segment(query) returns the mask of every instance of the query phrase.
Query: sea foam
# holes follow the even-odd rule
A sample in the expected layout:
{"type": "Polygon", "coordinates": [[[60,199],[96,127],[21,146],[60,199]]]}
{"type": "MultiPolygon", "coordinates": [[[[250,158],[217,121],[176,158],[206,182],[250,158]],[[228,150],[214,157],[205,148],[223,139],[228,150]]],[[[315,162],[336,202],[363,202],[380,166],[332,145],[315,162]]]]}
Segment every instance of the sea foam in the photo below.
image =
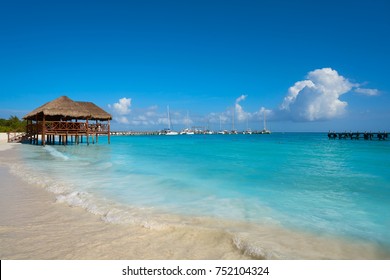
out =
{"type": "Polygon", "coordinates": [[[50,146],[45,146],[44,149],[50,153],[53,157],[59,158],[65,160],[69,160],[69,157],[63,153],[54,148],[50,146]]]}

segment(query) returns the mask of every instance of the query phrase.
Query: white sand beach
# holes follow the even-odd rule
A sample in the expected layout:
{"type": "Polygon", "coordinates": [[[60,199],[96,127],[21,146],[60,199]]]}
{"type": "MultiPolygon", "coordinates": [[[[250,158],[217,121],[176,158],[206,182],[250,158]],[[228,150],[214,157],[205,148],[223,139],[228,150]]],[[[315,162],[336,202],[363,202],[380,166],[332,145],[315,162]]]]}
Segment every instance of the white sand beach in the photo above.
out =
{"type": "Polygon", "coordinates": [[[0,132],[0,145],[2,145],[1,147],[3,147],[2,143],[3,144],[6,144],[8,139],[8,137],[7,133],[0,132]]]}
{"type": "Polygon", "coordinates": [[[243,259],[248,257],[241,254],[238,250],[234,250],[234,245],[229,237],[205,230],[192,235],[189,231],[177,229],[151,230],[138,226],[110,224],[104,222],[98,217],[79,208],[72,208],[64,204],[56,203],[55,196],[36,186],[29,185],[19,178],[10,174],[3,161],[17,161],[17,146],[12,149],[12,144],[5,144],[1,146],[0,156],[2,164],[0,164],[0,217],[0,259],[7,259],[243,259]]]}
{"type": "MultiPolygon", "coordinates": [[[[281,228],[261,227],[256,227],[257,236],[255,240],[250,240],[245,243],[238,240],[228,231],[223,230],[224,226],[223,221],[219,222],[222,226],[215,228],[207,226],[207,222],[202,221],[199,227],[187,226],[169,226],[162,228],[146,228],[140,225],[126,224],[114,224],[103,221],[100,216],[94,215],[79,207],[71,207],[67,204],[58,202],[53,194],[38,186],[29,184],[25,181],[9,172],[13,165],[20,164],[20,156],[21,144],[0,144],[0,259],[7,259],[168,259],[250,259],[254,256],[258,258],[283,259],[375,259],[388,258],[379,253],[377,249],[369,245],[349,243],[342,240],[336,240],[285,230],[281,228]],[[258,251],[254,252],[248,243],[253,244],[260,244],[259,248],[264,248],[264,252],[258,251]],[[269,255],[265,251],[277,253],[269,255]]],[[[214,221],[208,221],[209,225],[214,221]]]]}

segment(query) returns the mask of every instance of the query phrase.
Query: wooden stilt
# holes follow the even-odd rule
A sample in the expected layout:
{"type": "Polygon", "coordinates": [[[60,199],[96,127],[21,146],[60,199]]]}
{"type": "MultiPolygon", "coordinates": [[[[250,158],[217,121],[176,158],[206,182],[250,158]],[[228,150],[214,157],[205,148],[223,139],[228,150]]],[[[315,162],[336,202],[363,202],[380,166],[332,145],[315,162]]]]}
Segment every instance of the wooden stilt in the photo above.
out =
{"type": "Polygon", "coordinates": [[[41,143],[44,147],[45,145],[45,134],[46,126],[45,119],[45,115],[43,114],[42,129],[41,142],[43,143],[41,143]]]}
{"type": "Polygon", "coordinates": [[[110,144],[110,120],[108,120],[108,144],[110,144]]]}
{"type": "Polygon", "coordinates": [[[86,133],[87,141],[87,145],[89,145],[89,130],[88,117],[86,120],[86,133]]]}
{"type": "Polygon", "coordinates": [[[35,140],[34,138],[35,145],[38,145],[38,140],[39,126],[38,119],[38,115],[36,115],[36,123],[37,125],[35,133],[35,140]]]}
{"type": "Polygon", "coordinates": [[[96,142],[97,144],[98,142],[98,135],[99,129],[98,120],[96,120],[95,132],[96,142]]]}

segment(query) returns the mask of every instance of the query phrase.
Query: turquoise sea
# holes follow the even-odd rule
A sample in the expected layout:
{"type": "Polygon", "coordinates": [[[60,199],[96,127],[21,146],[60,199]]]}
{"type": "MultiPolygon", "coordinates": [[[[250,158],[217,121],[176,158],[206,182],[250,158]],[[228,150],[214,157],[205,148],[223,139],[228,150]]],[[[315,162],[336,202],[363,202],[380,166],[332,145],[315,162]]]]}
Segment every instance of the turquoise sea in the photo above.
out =
{"type": "MultiPolygon", "coordinates": [[[[214,220],[215,226],[222,230],[229,224],[227,231],[240,233],[242,238],[251,234],[248,226],[248,234],[242,227],[235,229],[237,224],[278,226],[292,231],[374,245],[383,249],[385,256],[390,256],[390,141],[340,140],[329,140],[325,133],[274,133],[270,135],[194,135],[164,136],[113,136],[109,146],[105,138],[100,138],[99,144],[90,145],[44,146],[23,145],[23,159],[30,181],[40,184],[56,194],[58,201],[81,207],[102,217],[106,222],[139,224],[151,228],[177,224],[190,224],[203,219],[214,220]]],[[[256,239],[254,234],[247,239],[247,246],[260,246],[258,242],[251,242],[256,239]]]]}

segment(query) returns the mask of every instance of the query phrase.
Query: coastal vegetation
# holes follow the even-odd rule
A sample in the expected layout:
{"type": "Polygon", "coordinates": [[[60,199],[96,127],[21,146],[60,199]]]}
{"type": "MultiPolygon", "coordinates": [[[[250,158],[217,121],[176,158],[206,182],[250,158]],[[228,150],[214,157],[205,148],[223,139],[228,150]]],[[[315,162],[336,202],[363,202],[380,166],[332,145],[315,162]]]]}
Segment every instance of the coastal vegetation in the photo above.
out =
{"type": "Polygon", "coordinates": [[[7,119],[0,118],[0,132],[24,132],[26,129],[27,122],[25,120],[21,120],[16,116],[11,116],[7,119]]]}

